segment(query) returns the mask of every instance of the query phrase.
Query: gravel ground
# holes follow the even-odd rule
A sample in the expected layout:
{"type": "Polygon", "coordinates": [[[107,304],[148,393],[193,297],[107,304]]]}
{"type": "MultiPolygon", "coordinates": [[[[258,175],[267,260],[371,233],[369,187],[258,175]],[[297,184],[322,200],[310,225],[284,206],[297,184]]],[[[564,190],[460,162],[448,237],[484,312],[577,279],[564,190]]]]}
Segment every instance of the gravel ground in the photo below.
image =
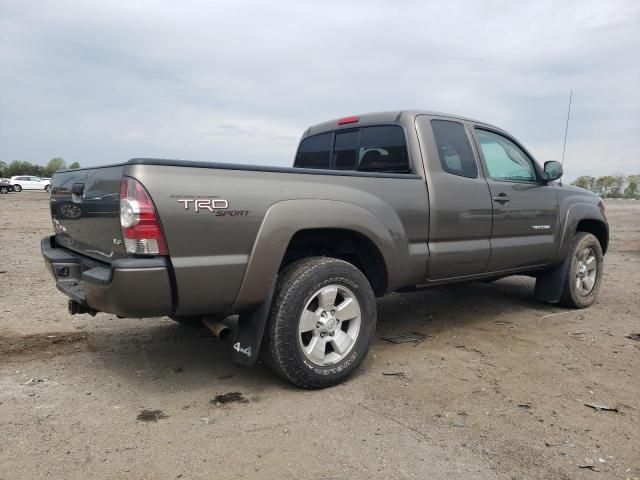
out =
{"type": "Polygon", "coordinates": [[[600,301],[588,310],[568,310],[538,303],[532,298],[533,280],[522,276],[504,279],[491,284],[473,283],[410,294],[395,294],[379,300],[379,328],[369,356],[352,380],[333,388],[309,393],[282,382],[263,367],[244,368],[233,365],[228,358],[228,346],[200,331],[178,325],[167,319],[130,320],[104,314],[68,316],[65,297],[55,289],[39,255],[39,240],[51,232],[46,193],[0,195],[0,479],[173,478],[367,479],[374,478],[465,479],[640,478],[640,342],[625,336],[640,331],[640,202],[608,202],[607,209],[612,228],[612,239],[600,301]],[[430,335],[420,344],[389,344],[379,337],[411,331],[430,335]],[[584,405],[590,402],[611,406],[617,411],[597,411],[584,405]]]}

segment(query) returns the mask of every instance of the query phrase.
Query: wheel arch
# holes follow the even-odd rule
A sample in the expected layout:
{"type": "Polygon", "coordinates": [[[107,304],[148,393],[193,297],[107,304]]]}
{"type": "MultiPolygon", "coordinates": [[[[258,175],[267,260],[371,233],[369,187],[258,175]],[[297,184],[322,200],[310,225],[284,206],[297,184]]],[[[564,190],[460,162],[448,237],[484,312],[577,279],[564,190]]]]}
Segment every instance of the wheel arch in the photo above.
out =
{"type": "Polygon", "coordinates": [[[593,234],[598,240],[602,249],[603,254],[607,252],[609,240],[608,228],[605,222],[600,220],[588,218],[588,219],[579,220],[576,226],[576,232],[584,232],[593,234]]]}
{"type": "Polygon", "coordinates": [[[352,264],[360,270],[367,278],[376,296],[382,296],[388,289],[388,273],[384,258],[380,250],[370,238],[356,230],[341,228],[311,228],[297,231],[290,240],[278,271],[281,271],[289,265],[299,259],[314,256],[328,256],[344,260],[352,264]]]}
{"type": "Polygon", "coordinates": [[[361,246],[364,251],[360,253],[348,249],[344,250],[359,262],[366,277],[369,272],[376,294],[382,295],[392,288],[398,288],[399,276],[396,240],[378,218],[364,208],[345,202],[330,200],[307,200],[303,199],[282,201],[275,204],[268,210],[259,229],[246,267],[241,286],[232,309],[235,313],[257,307],[264,299],[273,280],[281,269],[295,259],[302,258],[301,253],[305,250],[310,253],[321,246],[328,252],[338,252],[349,243],[361,246]],[[315,234],[331,239],[330,233],[339,233],[342,243],[333,240],[318,244],[308,240],[315,234]],[[369,252],[373,258],[368,262],[361,259],[369,252]]]}
{"type": "Polygon", "coordinates": [[[594,234],[598,239],[604,254],[607,251],[609,242],[609,227],[606,219],[603,213],[596,204],[586,203],[577,203],[570,206],[567,210],[563,227],[562,235],[555,263],[562,262],[568,253],[572,241],[577,232],[585,232],[594,234]]]}

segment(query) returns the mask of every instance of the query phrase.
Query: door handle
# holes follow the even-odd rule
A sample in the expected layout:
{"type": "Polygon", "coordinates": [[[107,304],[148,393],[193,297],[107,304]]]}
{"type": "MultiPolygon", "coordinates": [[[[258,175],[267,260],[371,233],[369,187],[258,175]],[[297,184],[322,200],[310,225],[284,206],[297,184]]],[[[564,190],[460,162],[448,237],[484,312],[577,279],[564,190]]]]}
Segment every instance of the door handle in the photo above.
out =
{"type": "Polygon", "coordinates": [[[500,203],[507,203],[511,200],[510,199],[505,193],[501,193],[497,196],[495,196],[494,195],[493,200],[500,203]]]}

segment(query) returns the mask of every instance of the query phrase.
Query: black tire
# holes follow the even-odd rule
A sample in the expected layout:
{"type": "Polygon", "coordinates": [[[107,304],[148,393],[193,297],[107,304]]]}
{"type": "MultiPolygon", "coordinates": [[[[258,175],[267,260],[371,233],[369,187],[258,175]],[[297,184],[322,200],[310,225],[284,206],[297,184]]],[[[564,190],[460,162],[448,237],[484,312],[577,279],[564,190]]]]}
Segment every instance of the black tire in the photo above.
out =
{"type": "Polygon", "coordinates": [[[21,186],[16,184],[15,186],[14,184],[14,191],[16,192],[20,192],[22,191],[22,187],[21,186]]]}
{"type": "Polygon", "coordinates": [[[1,186],[3,187],[0,187],[0,194],[8,194],[9,190],[9,188],[5,186],[1,186]]]}
{"type": "Polygon", "coordinates": [[[50,192],[51,189],[51,185],[46,185],[44,189],[46,192],[50,192]]]}
{"type": "Polygon", "coordinates": [[[594,235],[584,232],[578,232],[573,240],[568,254],[570,258],[562,293],[560,303],[565,306],[575,308],[586,308],[593,304],[599,291],[601,284],[603,272],[603,257],[602,248],[598,240],[594,235]],[[581,260],[581,255],[588,249],[595,256],[596,268],[595,277],[592,288],[586,294],[578,285],[581,260]]]}
{"type": "MultiPolygon", "coordinates": [[[[284,379],[300,387],[314,389],[329,387],[343,381],[354,372],[365,358],[374,335],[377,315],[375,297],[369,282],[362,272],[350,263],[330,257],[310,257],[293,263],[282,272],[277,286],[266,329],[261,351],[263,360],[273,371],[284,379]],[[339,361],[325,365],[320,365],[311,361],[303,352],[300,339],[299,324],[303,310],[320,289],[332,285],[345,288],[354,295],[360,312],[359,330],[352,346],[339,361]]],[[[348,322],[343,322],[338,328],[345,329],[348,322]]]]}
{"type": "Polygon", "coordinates": [[[195,328],[204,327],[203,320],[203,315],[193,315],[191,316],[171,316],[170,318],[176,322],[189,327],[195,328]]]}

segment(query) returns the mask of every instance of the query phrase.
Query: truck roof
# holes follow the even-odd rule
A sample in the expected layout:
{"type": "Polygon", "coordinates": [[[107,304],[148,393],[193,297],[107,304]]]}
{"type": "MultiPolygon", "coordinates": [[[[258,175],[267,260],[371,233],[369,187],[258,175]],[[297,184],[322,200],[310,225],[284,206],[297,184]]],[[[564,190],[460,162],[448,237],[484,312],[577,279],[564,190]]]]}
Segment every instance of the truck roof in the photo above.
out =
{"type": "Polygon", "coordinates": [[[393,123],[401,121],[403,117],[414,118],[418,115],[428,115],[451,118],[452,119],[469,121],[501,130],[500,128],[484,122],[464,116],[428,110],[400,110],[380,112],[374,112],[355,115],[357,122],[350,122],[343,124],[338,123],[346,117],[338,118],[319,123],[311,126],[304,132],[303,137],[341,128],[352,128],[356,126],[385,123],[393,123]]]}

